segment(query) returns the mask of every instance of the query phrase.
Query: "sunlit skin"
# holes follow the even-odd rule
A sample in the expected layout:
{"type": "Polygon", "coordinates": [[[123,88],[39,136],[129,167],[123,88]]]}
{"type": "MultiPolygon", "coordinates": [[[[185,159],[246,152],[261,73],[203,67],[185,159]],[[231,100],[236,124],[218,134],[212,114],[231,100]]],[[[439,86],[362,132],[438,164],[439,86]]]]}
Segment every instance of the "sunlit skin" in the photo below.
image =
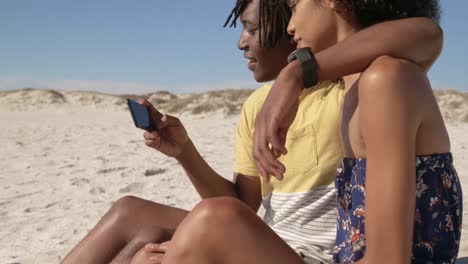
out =
{"type": "MultiPolygon", "coordinates": [[[[139,249],[141,258],[134,259],[132,263],[160,263],[148,262],[150,257],[162,258],[169,247],[184,251],[189,245],[192,250],[201,247],[199,253],[222,254],[224,249],[218,252],[217,247],[223,245],[236,245],[237,250],[246,256],[266,256],[263,251],[251,252],[261,244],[268,252],[276,252],[286,257],[276,259],[282,263],[301,263],[297,255],[255,215],[261,201],[259,177],[239,175],[235,186],[216,173],[202,158],[186,133],[182,123],[175,117],[167,116],[164,123],[172,125],[160,129],[160,133],[145,133],[144,137],[146,145],[175,158],[182,165],[202,197],[230,196],[234,198],[225,198],[207,199],[194,209],[194,213],[180,231],[181,236],[162,248],[159,243],[169,240],[189,212],[176,208],[163,205],[135,197],[124,197],[119,199],[87,236],[68,254],[62,263],[128,263],[139,249]],[[199,221],[203,221],[204,216],[209,218],[206,224],[219,225],[218,231],[225,230],[236,231],[240,228],[246,232],[236,232],[240,237],[231,236],[232,242],[226,243],[224,239],[227,234],[220,233],[211,235],[206,239],[206,243],[201,243],[205,238],[184,245],[180,238],[199,221]],[[239,241],[248,238],[258,238],[246,244],[239,241]],[[151,242],[157,243],[153,248],[143,246],[151,242]],[[233,220],[240,225],[232,224],[228,221],[217,220],[233,220]],[[243,250],[250,244],[250,250],[243,250]],[[221,242],[217,246],[212,242],[221,242]],[[229,229],[222,226],[228,225],[229,229]]],[[[260,82],[274,80],[286,64],[286,57],[296,47],[287,38],[274,48],[267,49],[260,46],[256,29],[258,22],[258,0],[253,0],[241,16],[243,28],[238,44],[250,67],[256,80],[260,82]]],[[[432,55],[438,46],[437,38],[431,30],[437,31],[435,26],[425,21],[418,21],[409,31],[401,30],[397,34],[411,34],[412,39],[397,38],[405,43],[405,49],[401,48],[402,44],[387,41],[383,42],[367,41],[373,49],[366,48],[371,54],[354,53],[349,59],[361,71],[368,60],[372,61],[374,50],[382,55],[389,51],[409,60],[421,62],[421,65],[436,59],[432,55]],[[408,52],[413,49],[424,52],[408,52]],[[427,43],[430,48],[424,49],[427,43]]],[[[317,58],[323,65],[323,76],[336,75],[349,69],[349,65],[339,63],[344,54],[349,54],[351,45],[328,53],[317,54],[317,58]]],[[[383,27],[387,30],[403,25],[395,21],[396,25],[383,27]]],[[[232,254],[226,254],[227,258],[233,257],[233,262],[240,263],[232,254]]],[[[275,263],[260,258],[258,263],[275,263]]],[[[201,260],[188,262],[192,263],[211,263],[201,260]]],[[[184,261],[171,263],[188,263],[184,261]]],[[[175,250],[172,256],[177,255],[175,250]]]]}

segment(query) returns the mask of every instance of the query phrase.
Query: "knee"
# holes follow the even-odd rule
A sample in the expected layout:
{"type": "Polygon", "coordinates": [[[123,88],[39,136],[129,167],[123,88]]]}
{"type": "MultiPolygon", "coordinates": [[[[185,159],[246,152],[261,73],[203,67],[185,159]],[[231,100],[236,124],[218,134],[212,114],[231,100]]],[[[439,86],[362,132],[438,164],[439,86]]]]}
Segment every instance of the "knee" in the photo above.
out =
{"type": "Polygon", "coordinates": [[[211,239],[214,241],[221,237],[228,237],[232,232],[236,232],[236,228],[242,227],[245,222],[249,220],[248,215],[251,214],[250,209],[237,199],[224,197],[222,198],[215,198],[205,199],[197,205],[195,207],[181,225],[180,232],[186,234],[178,237],[183,237],[183,239],[177,239],[182,243],[181,247],[188,246],[192,248],[194,240],[201,240],[206,241],[211,239]]]}
{"type": "Polygon", "coordinates": [[[198,204],[192,211],[192,220],[201,223],[203,223],[205,227],[211,228],[215,226],[218,227],[232,226],[233,224],[241,222],[245,219],[245,215],[249,213],[250,210],[247,206],[237,199],[228,197],[221,197],[215,198],[205,199],[198,204]]]}
{"type": "Polygon", "coordinates": [[[135,216],[135,214],[140,206],[140,205],[143,200],[137,197],[133,196],[125,196],[123,197],[118,199],[113,205],[108,214],[110,219],[111,219],[111,222],[116,223],[120,223],[120,222],[124,223],[128,222],[128,220],[135,216]]]}
{"type": "Polygon", "coordinates": [[[223,197],[221,198],[213,198],[205,199],[195,206],[191,213],[190,213],[179,227],[171,242],[170,254],[172,259],[181,260],[186,260],[201,254],[205,254],[207,258],[214,257],[212,252],[218,252],[219,246],[236,231],[237,233],[238,227],[242,228],[244,222],[248,220],[248,214],[251,214],[250,209],[239,200],[232,198],[223,197]]]}

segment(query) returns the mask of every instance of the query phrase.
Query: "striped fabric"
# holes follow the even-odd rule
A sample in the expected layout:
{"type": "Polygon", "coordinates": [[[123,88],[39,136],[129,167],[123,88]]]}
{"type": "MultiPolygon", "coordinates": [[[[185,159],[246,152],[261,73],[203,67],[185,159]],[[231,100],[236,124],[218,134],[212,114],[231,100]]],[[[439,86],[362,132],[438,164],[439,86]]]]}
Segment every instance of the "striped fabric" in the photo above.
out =
{"type": "Polygon", "coordinates": [[[264,221],[298,253],[302,256],[307,263],[331,263],[332,259],[332,251],[335,244],[336,232],[336,199],[334,186],[317,187],[314,190],[300,193],[282,193],[272,192],[267,198],[263,200],[263,205],[265,209],[264,221]]]}

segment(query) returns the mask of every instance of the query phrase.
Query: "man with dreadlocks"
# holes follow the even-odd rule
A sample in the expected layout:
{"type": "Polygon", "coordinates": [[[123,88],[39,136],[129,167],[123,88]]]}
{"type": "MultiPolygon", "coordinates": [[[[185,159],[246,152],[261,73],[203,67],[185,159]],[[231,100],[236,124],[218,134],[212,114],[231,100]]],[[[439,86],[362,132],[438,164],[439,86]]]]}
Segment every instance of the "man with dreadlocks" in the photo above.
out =
{"type": "MultiPolygon", "coordinates": [[[[298,116],[294,130],[287,138],[289,154],[281,158],[288,168],[283,180],[261,181],[252,155],[254,119],[270,89],[268,84],[254,92],[245,103],[237,129],[235,175],[234,184],[226,180],[214,171],[203,159],[189,138],[183,126],[177,118],[167,115],[162,122],[161,133],[145,133],[146,144],[177,160],[183,167],[202,198],[225,196],[237,198],[247,206],[254,216],[262,201],[266,209],[265,222],[269,225],[253,226],[257,230],[264,232],[265,236],[257,237],[263,243],[275,242],[279,235],[284,246],[310,263],[330,261],[335,231],[334,193],[330,187],[336,165],[342,156],[337,133],[338,108],[342,95],[342,90],[337,83],[325,82],[320,85],[322,92],[314,94],[303,93],[300,107],[316,118],[311,121],[298,116]],[[304,152],[304,148],[316,150],[313,154],[304,152]]],[[[138,198],[129,196],[119,199],[86,237],[68,254],[62,263],[128,263],[132,257],[140,249],[132,263],[160,263],[168,244],[151,244],[142,248],[147,242],[159,243],[169,240],[189,212],[138,198]]],[[[257,82],[273,81],[287,63],[286,57],[296,48],[286,30],[291,13],[286,0],[238,0],[225,25],[236,26],[236,20],[241,19],[243,29],[238,44],[248,62],[248,67],[253,73],[257,82]]],[[[339,77],[342,71],[346,71],[340,63],[341,56],[336,54],[349,53],[348,60],[356,66],[356,71],[363,70],[377,55],[388,54],[412,60],[421,65],[432,64],[441,45],[439,28],[429,20],[411,20],[412,26],[407,28],[409,22],[404,20],[391,22],[377,26],[382,33],[398,27],[398,34],[392,42],[383,42],[376,39],[365,39],[374,49],[361,50],[359,45],[352,45],[339,49],[320,59],[321,70],[328,76],[339,77]],[[418,48],[422,48],[423,52],[413,52],[418,48]]],[[[206,210],[207,215],[218,214],[213,219],[228,219],[239,211],[229,202],[207,199],[207,203],[197,206],[196,211],[206,210]]],[[[361,37],[359,33],[353,36],[358,44],[361,37]]],[[[153,111],[157,111],[151,104],[145,102],[153,111]]],[[[252,261],[237,263],[256,263],[253,257],[252,261]]]]}

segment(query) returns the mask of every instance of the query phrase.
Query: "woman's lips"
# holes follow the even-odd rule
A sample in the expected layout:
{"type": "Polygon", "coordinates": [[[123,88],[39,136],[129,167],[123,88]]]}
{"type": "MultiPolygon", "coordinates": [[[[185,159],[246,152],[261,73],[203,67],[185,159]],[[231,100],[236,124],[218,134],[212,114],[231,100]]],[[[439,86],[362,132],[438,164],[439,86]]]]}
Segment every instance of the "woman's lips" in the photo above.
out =
{"type": "Polygon", "coordinates": [[[301,44],[301,38],[294,38],[293,41],[296,45],[298,49],[300,48],[301,44]]]}
{"type": "Polygon", "coordinates": [[[301,47],[301,41],[297,41],[296,44],[297,49],[300,49],[301,47]]]}

